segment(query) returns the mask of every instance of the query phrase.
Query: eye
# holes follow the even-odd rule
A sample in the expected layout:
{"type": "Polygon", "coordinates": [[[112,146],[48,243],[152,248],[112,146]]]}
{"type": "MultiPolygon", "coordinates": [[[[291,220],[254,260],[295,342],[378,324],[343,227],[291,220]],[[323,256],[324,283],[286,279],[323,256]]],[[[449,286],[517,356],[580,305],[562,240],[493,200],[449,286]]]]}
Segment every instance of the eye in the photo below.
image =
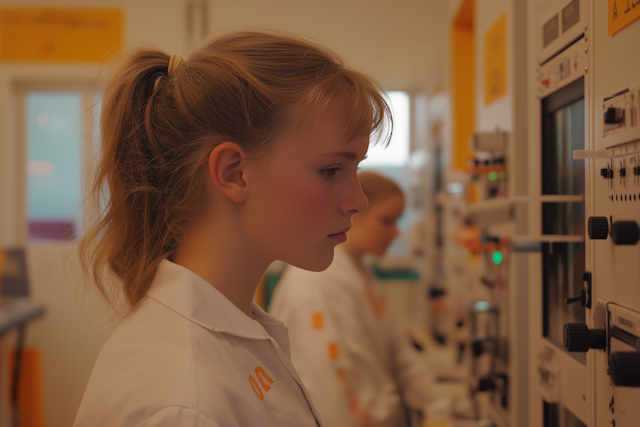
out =
{"type": "Polygon", "coordinates": [[[338,171],[342,170],[343,169],[336,167],[335,168],[331,168],[323,169],[320,171],[325,177],[330,178],[334,176],[338,171]]]}

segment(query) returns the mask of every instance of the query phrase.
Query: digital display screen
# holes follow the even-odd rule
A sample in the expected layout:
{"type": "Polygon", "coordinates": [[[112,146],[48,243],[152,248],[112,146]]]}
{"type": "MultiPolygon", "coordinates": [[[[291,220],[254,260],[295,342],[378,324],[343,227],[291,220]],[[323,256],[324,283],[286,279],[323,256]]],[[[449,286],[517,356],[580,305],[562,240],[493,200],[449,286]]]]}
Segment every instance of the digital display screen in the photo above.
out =
{"type": "Polygon", "coordinates": [[[574,0],[563,8],[561,13],[562,29],[562,33],[566,32],[567,30],[580,21],[580,0],[574,0]]]}
{"type": "Polygon", "coordinates": [[[543,47],[545,47],[558,38],[559,34],[559,22],[558,14],[556,14],[546,23],[544,24],[543,29],[543,47]]]}

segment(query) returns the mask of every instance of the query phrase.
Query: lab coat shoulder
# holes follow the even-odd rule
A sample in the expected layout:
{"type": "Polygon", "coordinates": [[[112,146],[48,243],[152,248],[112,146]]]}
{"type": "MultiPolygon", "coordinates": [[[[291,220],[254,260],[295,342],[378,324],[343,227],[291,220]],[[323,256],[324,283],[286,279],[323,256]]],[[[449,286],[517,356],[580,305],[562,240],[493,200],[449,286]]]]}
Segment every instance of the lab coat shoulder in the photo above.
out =
{"type": "Polygon", "coordinates": [[[189,323],[186,319],[153,299],[145,298],[130,315],[120,323],[105,344],[94,366],[76,421],[76,426],[100,425],[100,420],[113,420],[113,414],[119,414],[117,424],[126,426],[145,425],[141,423],[170,406],[195,409],[193,370],[193,360],[189,353],[190,343],[189,323]],[[135,401],[129,400],[130,396],[137,396],[135,401]]]}

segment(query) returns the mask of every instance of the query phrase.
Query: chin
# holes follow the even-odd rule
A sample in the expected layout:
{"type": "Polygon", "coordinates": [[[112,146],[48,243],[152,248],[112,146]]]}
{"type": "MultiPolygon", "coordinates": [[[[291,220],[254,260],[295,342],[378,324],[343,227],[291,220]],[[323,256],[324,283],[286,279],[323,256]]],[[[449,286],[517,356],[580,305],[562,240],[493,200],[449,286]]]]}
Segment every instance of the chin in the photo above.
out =
{"type": "Polygon", "coordinates": [[[332,263],[334,255],[334,248],[332,247],[327,253],[319,254],[315,254],[305,257],[299,255],[290,259],[283,259],[282,261],[299,268],[314,272],[320,272],[326,270],[332,263]]]}

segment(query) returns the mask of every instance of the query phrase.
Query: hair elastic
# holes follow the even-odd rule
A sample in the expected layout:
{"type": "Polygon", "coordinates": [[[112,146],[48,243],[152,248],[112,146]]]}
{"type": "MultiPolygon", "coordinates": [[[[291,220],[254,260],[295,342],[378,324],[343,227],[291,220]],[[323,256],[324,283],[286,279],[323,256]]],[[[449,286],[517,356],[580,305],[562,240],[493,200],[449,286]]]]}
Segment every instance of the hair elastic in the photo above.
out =
{"type": "Polygon", "coordinates": [[[172,75],[175,71],[184,61],[184,59],[178,54],[173,54],[170,59],[168,67],[167,75],[172,78],[172,75]]]}

